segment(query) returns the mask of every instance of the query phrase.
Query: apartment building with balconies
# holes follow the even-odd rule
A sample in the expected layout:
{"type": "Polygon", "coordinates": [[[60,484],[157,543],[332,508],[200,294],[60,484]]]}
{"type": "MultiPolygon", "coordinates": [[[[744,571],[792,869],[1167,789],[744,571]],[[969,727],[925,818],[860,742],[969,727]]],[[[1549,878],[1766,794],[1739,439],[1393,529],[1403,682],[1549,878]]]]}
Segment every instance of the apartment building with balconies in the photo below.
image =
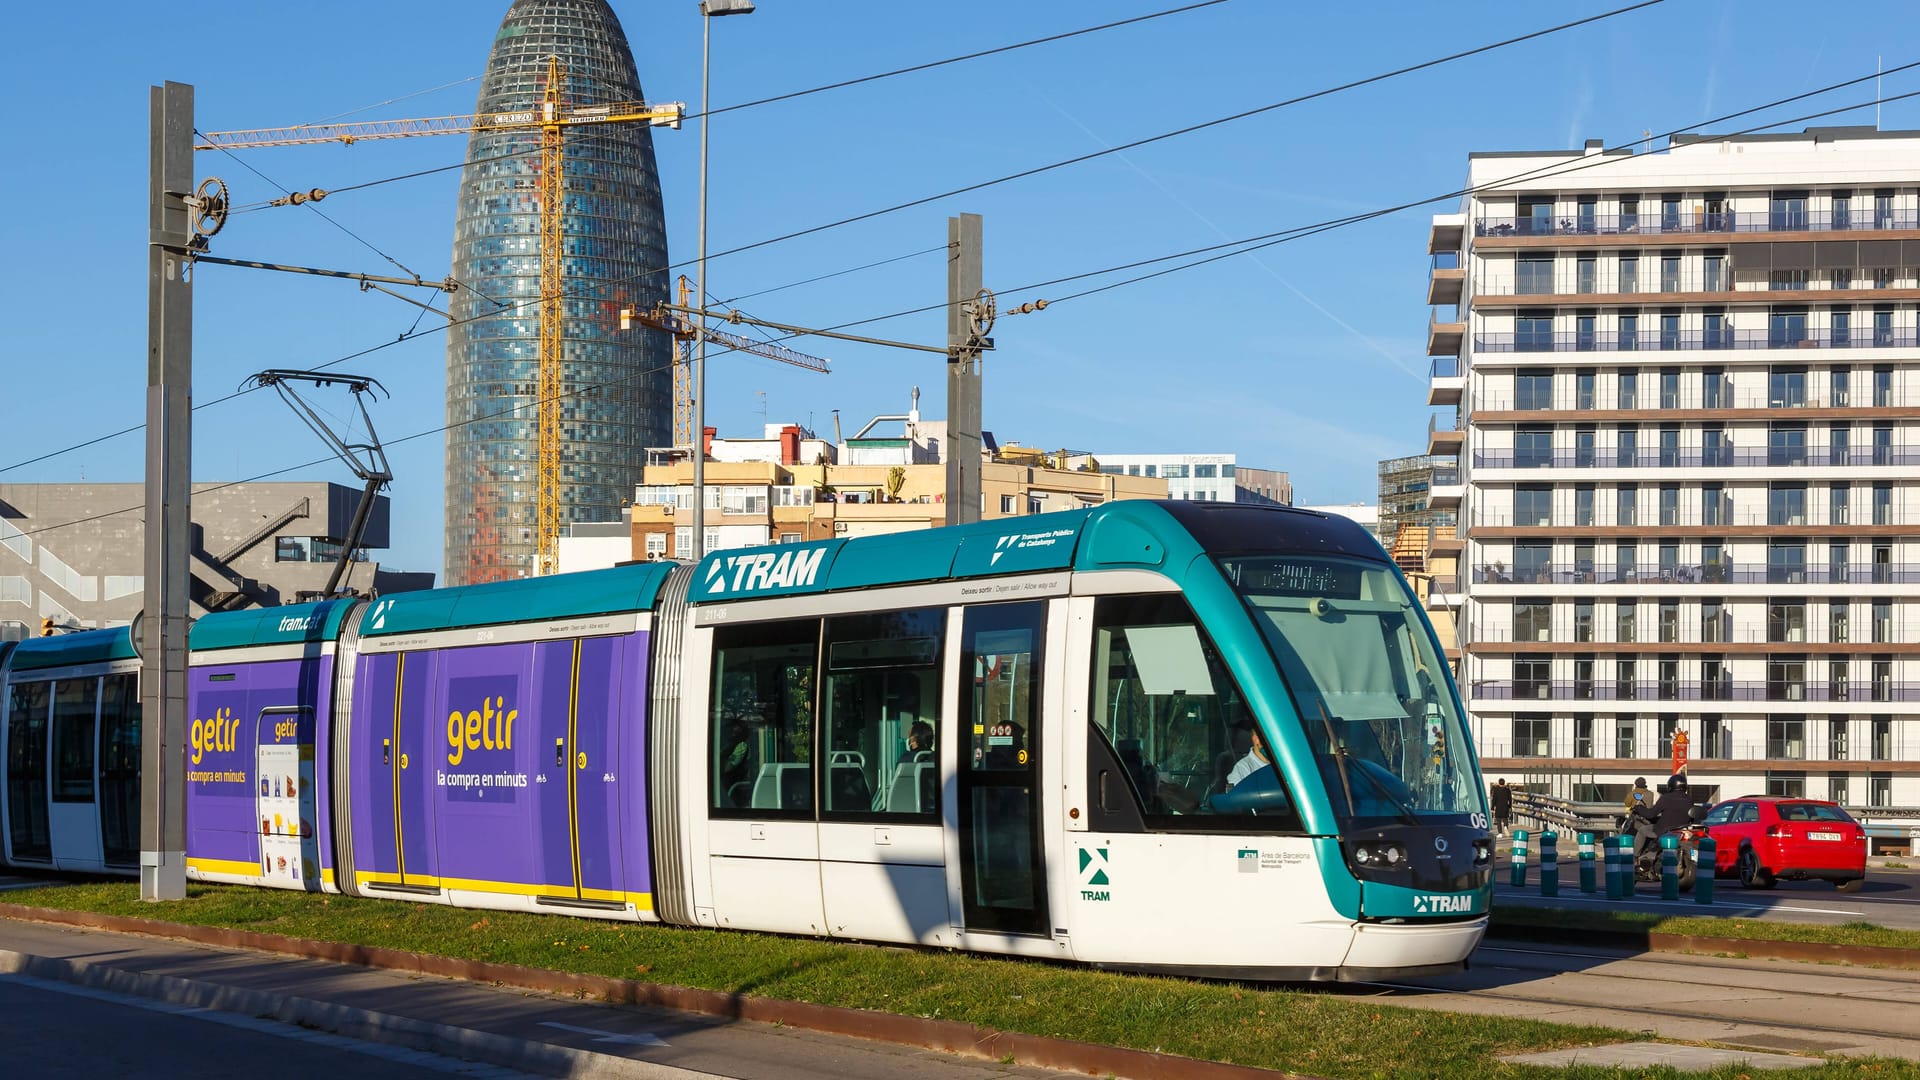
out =
{"type": "Polygon", "coordinates": [[[1435,216],[1429,238],[1432,370],[1428,453],[1458,461],[1457,481],[1433,480],[1433,504],[1459,513],[1461,687],[1487,769],[1547,777],[1577,797],[1602,797],[1635,777],[1666,774],[1676,734],[1687,732],[1692,783],[1729,795],[1758,792],[1830,798],[1855,807],[1920,806],[1920,276],[1920,133],[1832,127],[1785,135],[1676,137],[1664,152],[1473,153],[1462,212],[1435,216]]]}

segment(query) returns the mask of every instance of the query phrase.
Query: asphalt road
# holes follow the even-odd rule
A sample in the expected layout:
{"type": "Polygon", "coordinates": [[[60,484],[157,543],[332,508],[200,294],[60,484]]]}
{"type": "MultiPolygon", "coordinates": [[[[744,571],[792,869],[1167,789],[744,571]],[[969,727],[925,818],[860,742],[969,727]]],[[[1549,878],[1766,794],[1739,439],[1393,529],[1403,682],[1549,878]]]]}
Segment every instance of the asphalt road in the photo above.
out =
{"type": "Polygon", "coordinates": [[[17,1080],[79,1076],[110,1076],[120,1080],[167,1080],[187,1076],[257,1076],[288,1080],[334,1080],[345,1075],[361,1080],[441,1080],[450,1075],[492,1080],[522,1077],[524,1073],[310,1031],[293,1025],[182,1006],[14,974],[0,975],[0,1046],[5,1046],[6,1075],[17,1080]]]}

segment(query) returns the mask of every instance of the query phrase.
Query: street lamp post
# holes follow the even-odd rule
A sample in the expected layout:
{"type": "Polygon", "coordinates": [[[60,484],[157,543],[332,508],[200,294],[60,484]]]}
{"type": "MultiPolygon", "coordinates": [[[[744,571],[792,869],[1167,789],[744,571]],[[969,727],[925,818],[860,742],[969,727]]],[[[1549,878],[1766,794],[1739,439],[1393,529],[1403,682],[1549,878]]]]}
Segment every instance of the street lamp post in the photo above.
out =
{"type": "Polygon", "coordinates": [[[693,381],[693,414],[691,455],[693,464],[692,555],[696,562],[704,556],[704,461],[706,337],[707,192],[711,19],[718,16],[751,14],[755,9],[751,0],[700,0],[699,8],[703,18],[703,43],[697,273],[697,295],[695,307],[699,308],[699,332],[696,336],[693,381]]]}

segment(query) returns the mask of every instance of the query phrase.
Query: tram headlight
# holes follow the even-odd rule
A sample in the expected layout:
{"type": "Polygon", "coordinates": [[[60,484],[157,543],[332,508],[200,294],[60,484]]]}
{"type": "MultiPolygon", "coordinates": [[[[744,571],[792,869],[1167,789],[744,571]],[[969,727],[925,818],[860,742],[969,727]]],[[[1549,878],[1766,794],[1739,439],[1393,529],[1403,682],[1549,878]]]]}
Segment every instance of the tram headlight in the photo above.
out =
{"type": "Polygon", "coordinates": [[[1491,840],[1477,840],[1474,844],[1474,865],[1479,866],[1491,863],[1493,858],[1493,846],[1491,840]]]}
{"type": "Polygon", "coordinates": [[[1381,842],[1367,845],[1357,846],[1352,850],[1355,863],[1363,867],[1395,869],[1406,862],[1407,856],[1403,845],[1391,842],[1381,842]]]}

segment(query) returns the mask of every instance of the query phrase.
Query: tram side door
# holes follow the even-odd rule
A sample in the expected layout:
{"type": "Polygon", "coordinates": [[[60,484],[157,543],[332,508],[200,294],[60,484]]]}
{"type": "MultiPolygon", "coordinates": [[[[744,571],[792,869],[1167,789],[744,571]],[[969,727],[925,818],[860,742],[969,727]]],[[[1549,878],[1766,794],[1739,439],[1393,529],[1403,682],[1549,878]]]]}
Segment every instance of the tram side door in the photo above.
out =
{"type": "Polygon", "coordinates": [[[618,905],[624,903],[620,854],[621,824],[615,770],[622,671],[620,641],[602,637],[538,644],[534,680],[539,696],[536,788],[541,810],[538,837],[541,881],[571,895],[546,895],[542,900],[618,905]]]}
{"type": "Polygon", "coordinates": [[[968,930],[1043,935],[1049,933],[1041,822],[1040,764],[1045,602],[975,606],[964,610],[958,715],[961,725],[961,751],[958,772],[960,870],[964,924],[968,930]]]}
{"type": "Polygon", "coordinates": [[[429,798],[434,777],[433,750],[428,738],[427,708],[431,705],[433,654],[403,653],[374,656],[367,669],[369,710],[364,726],[355,725],[366,737],[360,775],[367,777],[369,830],[364,842],[356,838],[356,860],[371,872],[373,887],[438,891],[434,871],[429,798]]]}

